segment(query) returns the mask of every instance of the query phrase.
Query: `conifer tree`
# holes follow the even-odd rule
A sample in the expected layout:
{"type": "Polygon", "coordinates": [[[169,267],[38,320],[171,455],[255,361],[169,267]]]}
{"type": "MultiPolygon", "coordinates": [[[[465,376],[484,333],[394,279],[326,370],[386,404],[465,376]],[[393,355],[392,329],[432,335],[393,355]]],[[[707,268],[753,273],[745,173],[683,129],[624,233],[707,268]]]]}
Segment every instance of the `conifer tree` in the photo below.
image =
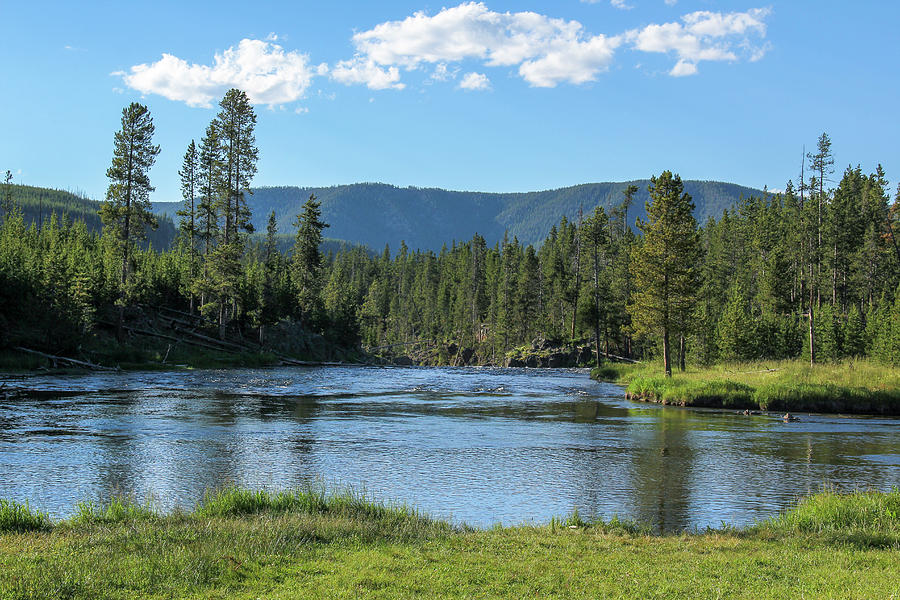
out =
{"type": "Polygon", "coordinates": [[[106,231],[114,241],[117,252],[121,258],[121,269],[119,283],[119,313],[117,335],[121,341],[123,334],[124,306],[126,298],[130,261],[135,242],[145,237],[145,226],[155,227],[157,222],[150,210],[149,193],[153,191],[148,173],[160,151],[159,146],[152,145],[152,137],[155,130],[149,110],[139,103],[132,103],[122,112],[121,129],[115,134],[112,164],[106,172],[110,181],[105,200],[99,212],[106,231]]]}
{"type": "MultiPolygon", "coordinates": [[[[609,240],[607,232],[608,218],[602,206],[598,205],[590,217],[583,223],[583,237],[590,257],[592,277],[591,288],[592,294],[591,319],[594,332],[596,361],[599,366],[602,362],[603,358],[601,351],[601,324],[606,334],[608,332],[609,302],[609,291],[602,273],[605,255],[608,248],[609,240]]],[[[604,346],[604,353],[609,354],[608,334],[604,346]]]]}
{"type": "Polygon", "coordinates": [[[320,204],[313,193],[304,204],[302,212],[298,214],[295,223],[297,230],[292,257],[292,278],[295,286],[298,309],[302,319],[307,322],[314,322],[319,316],[321,305],[322,271],[322,257],[320,249],[322,241],[322,230],[330,226],[321,220],[320,204]]]}
{"type": "Polygon", "coordinates": [[[662,338],[665,375],[671,378],[670,337],[673,332],[683,334],[687,324],[681,317],[688,313],[696,294],[697,278],[696,266],[700,252],[696,222],[692,214],[694,206],[690,196],[683,192],[682,178],[665,170],[659,177],[653,177],[649,186],[650,200],[647,204],[647,221],[638,220],[638,226],[644,235],[644,240],[632,265],[635,283],[632,308],[634,326],[641,332],[660,334],[662,338]]]}
{"type": "Polygon", "coordinates": [[[12,182],[13,176],[10,170],[7,170],[4,179],[4,188],[1,208],[3,213],[3,218],[8,219],[14,211],[15,204],[13,200],[12,191],[12,182]]]}
{"type": "Polygon", "coordinates": [[[219,215],[223,221],[220,228],[221,236],[216,245],[211,263],[214,268],[212,280],[214,292],[218,300],[220,337],[224,337],[227,320],[226,308],[230,300],[231,318],[237,318],[238,308],[235,296],[240,272],[240,261],[244,251],[244,233],[252,233],[251,214],[244,195],[250,192],[250,183],[257,169],[258,151],[255,145],[255,132],[256,116],[248,97],[242,90],[230,89],[220,102],[220,110],[212,127],[216,131],[221,148],[221,181],[216,207],[219,215]]]}
{"type": "MultiPolygon", "coordinates": [[[[200,170],[199,154],[194,140],[191,140],[185,153],[179,176],[181,180],[181,188],[184,205],[182,209],[176,212],[180,219],[179,228],[188,245],[189,251],[189,270],[191,281],[197,277],[197,218],[196,199],[201,175],[200,170]]],[[[189,312],[194,313],[194,293],[189,291],[189,312]]]]}

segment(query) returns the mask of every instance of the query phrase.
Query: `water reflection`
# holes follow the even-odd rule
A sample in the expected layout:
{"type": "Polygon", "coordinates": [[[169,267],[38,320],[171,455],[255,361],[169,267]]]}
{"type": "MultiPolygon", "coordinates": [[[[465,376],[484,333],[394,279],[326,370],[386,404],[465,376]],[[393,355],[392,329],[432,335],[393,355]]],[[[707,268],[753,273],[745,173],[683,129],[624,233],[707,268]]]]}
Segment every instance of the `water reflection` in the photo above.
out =
{"type": "Polygon", "coordinates": [[[192,506],[206,488],[228,483],[282,489],[316,480],[359,487],[378,497],[408,502],[430,513],[476,524],[540,522],[578,510],[585,515],[639,519],[665,531],[749,521],[771,515],[826,483],[842,490],[900,486],[899,420],[804,415],[801,422],[784,423],[778,415],[745,416],[725,411],[689,410],[625,402],[618,387],[591,382],[583,372],[503,369],[282,368],[257,370],[111,374],[1,379],[7,386],[31,391],[0,401],[0,496],[29,502],[58,516],[69,514],[76,501],[122,493],[155,498],[163,507],[192,506]]]}

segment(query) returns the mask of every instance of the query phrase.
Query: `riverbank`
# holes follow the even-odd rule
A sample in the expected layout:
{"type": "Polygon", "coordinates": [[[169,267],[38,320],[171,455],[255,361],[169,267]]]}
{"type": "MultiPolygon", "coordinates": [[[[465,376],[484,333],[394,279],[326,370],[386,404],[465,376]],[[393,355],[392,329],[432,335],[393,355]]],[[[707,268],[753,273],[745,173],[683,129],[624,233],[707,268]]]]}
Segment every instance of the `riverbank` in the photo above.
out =
{"type": "Polygon", "coordinates": [[[671,378],[663,377],[661,365],[644,363],[637,365],[607,364],[592,371],[592,378],[626,385],[626,397],[632,400],[682,406],[725,408],[748,410],[889,415],[900,415],[900,370],[888,366],[866,361],[851,361],[811,365],[800,361],[768,361],[757,363],[726,364],[707,368],[692,367],[683,373],[676,370],[671,378]]]}
{"type": "Polygon", "coordinates": [[[474,530],[431,519],[407,508],[386,506],[349,494],[331,495],[312,490],[274,494],[230,488],[207,496],[193,511],[164,515],[124,500],[105,505],[81,504],[72,518],[56,523],[24,507],[0,501],[0,598],[104,598],[471,597],[494,598],[537,597],[577,598],[696,597],[773,598],[793,597],[852,598],[890,597],[900,592],[896,571],[900,537],[900,490],[839,495],[826,492],[809,498],[782,515],[749,528],[655,536],[628,522],[585,522],[577,516],[545,525],[474,530]]]}
{"type": "Polygon", "coordinates": [[[120,338],[115,315],[105,314],[98,316],[93,326],[75,339],[58,340],[39,329],[18,327],[13,331],[0,333],[0,372],[87,370],[171,370],[198,368],[249,368],[284,365],[298,366],[366,362],[369,358],[358,346],[344,345],[306,328],[300,323],[286,320],[270,325],[262,332],[258,329],[243,329],[234,323],[226,329],[224,338],[215,323],[198,315],[164,307],[137,305],[126,309],[120,338]]]}

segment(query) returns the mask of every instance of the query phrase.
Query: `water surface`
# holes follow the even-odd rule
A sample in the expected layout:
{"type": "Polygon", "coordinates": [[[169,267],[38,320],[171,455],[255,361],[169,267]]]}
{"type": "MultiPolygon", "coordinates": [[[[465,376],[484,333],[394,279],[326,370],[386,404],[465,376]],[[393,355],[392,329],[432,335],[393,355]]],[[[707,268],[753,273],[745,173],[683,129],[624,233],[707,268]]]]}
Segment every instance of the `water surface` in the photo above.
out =
{"type": "Polygon", "coordinates": [[[76,501],[124,493],[154,500],[164,508],[193,506],[205,489],[226,483],[278,489],[319,481],[362,489],[376,498],[406,502],[430,514],[476,525],[542,523],[577,509],[583,515],[639,519],[665,531],[750,522],[776,514],[800,496],[829,486],[839,490],[900,487],[900,419],[801,414],[801,422],[784,423],[779,415],[742,416],[732,411],[694,410],[628,402],[619,386],[594,382],[580,370],[461,368],[287,368],[0,378],[9,387],[28,388],[31,392],[0,400],[0,497],[26,501],[58,517],[71,514],[76,501]]]}

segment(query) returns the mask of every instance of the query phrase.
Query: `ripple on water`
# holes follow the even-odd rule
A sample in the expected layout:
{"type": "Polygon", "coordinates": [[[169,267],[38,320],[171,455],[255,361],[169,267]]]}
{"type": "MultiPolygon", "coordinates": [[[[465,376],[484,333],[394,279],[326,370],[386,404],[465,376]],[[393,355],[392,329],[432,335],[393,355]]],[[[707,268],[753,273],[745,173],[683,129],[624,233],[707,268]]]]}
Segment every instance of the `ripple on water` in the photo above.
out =
{"type": "Polygon", "coordinates": [[[277,489],[320,480],[365,490],[378,498],[407,502],[429,513],[475,524],[541,522],[579,510],[583,515],[640,519],[664,530],[749,522],[790,506],[799,496],[832,484],[838,490],[900,486],[900,439],[897,419],[802,415],[799,422],[785,424],[778,415],[736,416],[733,411],[694,410],[627,402],[619,386],[590,381],[585,371],[539,369],[338,367],[253,369],[0,378],[8,387],[31,390],[0,406],[0,497],[26,501],[57,516],[69,514],[77,501],[125,490],[139,497],[153,496],[162,507],[191,506],[206,488],[228,483],[277,489]]]}

